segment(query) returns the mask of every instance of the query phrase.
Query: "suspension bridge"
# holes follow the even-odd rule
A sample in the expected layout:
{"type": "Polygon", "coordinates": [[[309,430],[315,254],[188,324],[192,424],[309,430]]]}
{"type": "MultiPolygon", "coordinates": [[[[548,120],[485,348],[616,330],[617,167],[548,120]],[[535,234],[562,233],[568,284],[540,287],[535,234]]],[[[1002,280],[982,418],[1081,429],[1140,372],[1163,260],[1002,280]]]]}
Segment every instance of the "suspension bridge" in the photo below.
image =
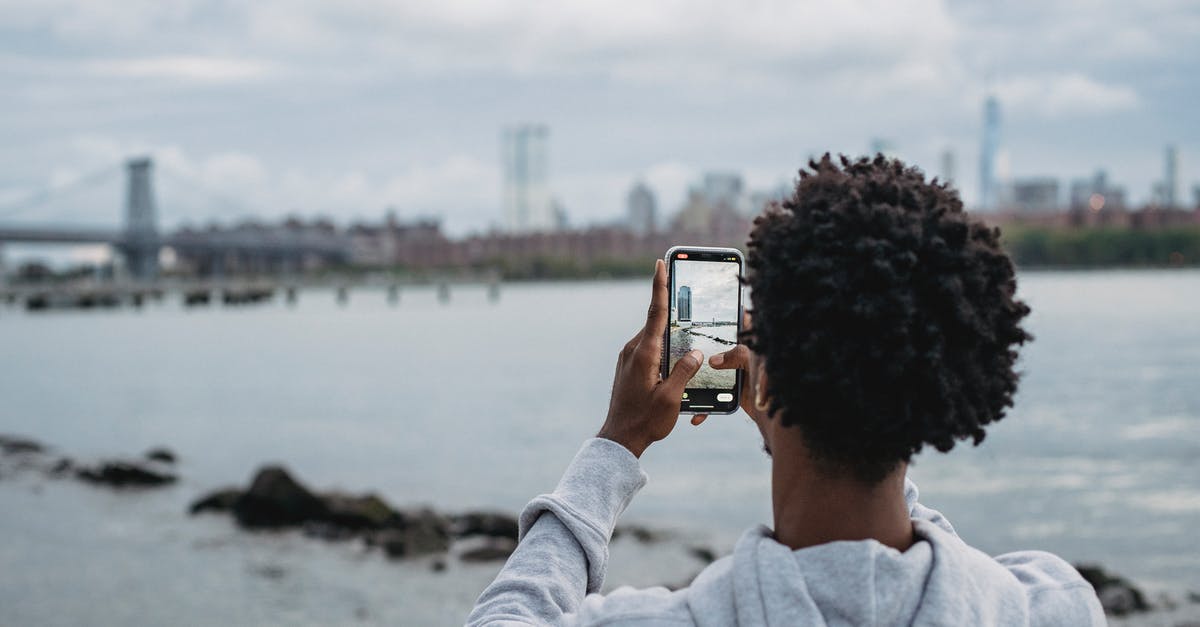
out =
{"type": "MultiPolygon", "coordinates": [[[[112,167],[79,178],[69,184],[37,192],[18,204],[0,207],[0,243],[49,244],[97,244],[110,246],[122,259],[123,271],[106,280],[85,279],[65,282],[6,285],[0,263],[0,305],[22,304],[29,310],[107,308],[162,300],[167,293],[178,293],[184,306],[241,305],[269,301],[280,291],[288,303],[294,303],[304,288],[332,288],[338,303],[347,303],[351,286],[384,289],[389,303],[398,303],[401,285],[436,287],[438,301],[449,302],[451,285],[485,285],[491,302],[499,297],[499,274],[494,270],[427,273],[401,281],[395,276],[339,275],[307,276],[303,269],[311,265],[336,266],[351,259],[352,242],[346,232],[327,225],[291,222],[279,227],[252,226],[223,229],[182,228],[163,234],[159,224],[159,211],[154,192],[154,161],[147,156],[127,160],[120,169],[112,167]],[[69,219],[55,224],[20,223],[10,220],[13,215],[27,215],[56,197],[108,182],[123,169],[125,173],[124,224],[108,228],[65,224],[69,219]],[[159,257],[169,248],[177,259],[187,259],[191,272],[186,276],[163,276],[159,257]]],[[[212,200],[247,212],[242,204],[206,191],[202,183],[190,182],[191,188],[212,200]]]]}
{"type": "Polygon", "coordinates": [[[6,216],[23,213],[42,205],[59,193],[92,186],[104,181],[110,170],[83,177],[65,188],[44,190],[13,206],[0,208],[0,243],[79,244],[107,244],[123,258],[125,268],[133,281],[154,282],[160,275],[159,259],[163,250],[169,248],[177,255],[191,259],[204,275],[221,277],[231,268],[250,269],[257,272],[289,272],[301,268],[306,259],[317,258],[324,262],[341,263],[349,257],[350,243],[344,234],[328,229],[261,229],[205,230],[180,229],[168,234],[161,232],[153,184],[154,162],[149,156],[130,159],[125,163],[126,181],[124,224],[111,228],[5,223],[6,216]]]}

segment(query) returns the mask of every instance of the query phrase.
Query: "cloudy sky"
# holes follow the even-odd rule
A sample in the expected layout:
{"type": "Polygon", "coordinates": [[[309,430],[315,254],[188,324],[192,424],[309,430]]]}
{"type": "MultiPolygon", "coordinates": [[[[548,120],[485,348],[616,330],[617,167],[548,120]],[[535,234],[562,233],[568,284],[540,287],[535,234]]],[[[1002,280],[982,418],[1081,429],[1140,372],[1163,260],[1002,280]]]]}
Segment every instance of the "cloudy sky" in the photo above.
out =
{"type": "Polygon", "coordinates": [[[243,215],[326,214],[340,220],[377,217],[390,205],[403,217],[437,213],[456,234],[500,221],[499,137],[504,125],[528,120],[549,124],[552,186],[575,224],[613,220],[623,211],[624,195],[635,178],[647,179],[668,211],[677,208],[688,184],[710,169],[741,171],[753,187],[788,181],[806,156],[827,151],[864,152],[876,136],[890,141],[898,155],[937,173],[944,148],[957,154],[957,178],[968,201],[976,197],[982,98],[990,87],[1002,100],[1008,169],[1014,177],[1047,174],[1068,179],[1103,168],[1139,202],[1162,173],[1163,146],[1179,145],[1185,196],[1200,179],[1200,4],[1192,0],[986,2],[964,1],[625,1],[443,0],[424,2],[266,0],[0,0],[0,219],[116,225],[120,214],[120,177],[81,191],[57,194],[34,210],[13,211],[25,198],[118,165],[127,155],[154,154],[164,223],[229,219],[243,215]]]}
{"type": "MultiPolygon", "coordinates": [[[[739,285],[738,279],[739,265],[734,263],[683,261],[674,261],[675,270],[673,292],[677,297],[679,287],[686,286],[691,287],[692,309],[692,321],[710,321],[714,320],[728,322],[737,320],[739,285]]],[[[673,303],[676,310],[672,311],[673,317],[678,317],[677,304],[673,303]]]]}

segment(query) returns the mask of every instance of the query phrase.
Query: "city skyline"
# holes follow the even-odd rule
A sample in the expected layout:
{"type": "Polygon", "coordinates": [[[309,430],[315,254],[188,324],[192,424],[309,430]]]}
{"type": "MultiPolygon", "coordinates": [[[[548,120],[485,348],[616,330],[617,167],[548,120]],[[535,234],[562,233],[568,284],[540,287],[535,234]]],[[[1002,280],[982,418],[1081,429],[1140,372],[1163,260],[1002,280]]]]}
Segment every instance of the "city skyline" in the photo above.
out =
{"type": "MultiPolygon", "coordinates": [[[[980,105],[988,92],[996,92],[1003,111],[1003,143],[1011,179],[1050,175],[1067,183],[1103,169],[1134,205],[1149,201],[1163,174],[1163,146],[1177,146],[1177,199],[1187,202],[1200,178],[1200,129],[1189,109],[1198,88],[1188,77],[1200,73],[1200,9],[1184,2],[1142,7],[1113,3],[1086,11],[1063,1],[1023,7],[933,1],[902,7],[851,2],[832,7],[778,3],[743,9],[714,4],[698,7],[543,7],[518,2],[501,8],[462,1],[426,6],[341,4],[153,7],[64,2],[15,2],[0,8],[0,84],[10,96],[0,106],[8,150],[0,152],[0,207],[142,152],[194,176],[241,206],[225,206],[164,184],[160,193],[164,222],[226,220],[241,216],[326,215],[343,222],[374,217],[391,205],[405,217],[441,215],[449,233],[461,234],[503,225],[502,164],[496,149],[497,130],[526,119],[554,128],[553,188],[576,225],[617,221],[632,182],[643,179],[667,214],[684,204],[688,187],[707,172],[736,170],[752,190],[788,182],[807,157],[826,151],[861,154],[881,135],[896,154],[935,175],[944,151],[956,157],[959,189],[971,205],[979,195],[980,105]],[[1035,54],[1025,43],[1032,38],[1042,42],[1035,54]],[[905,32],[923,32],[919,46],[905,32]]],[[[82,223],[110,222],[118,215],[120,190],[56,209],[82,223]]]]}

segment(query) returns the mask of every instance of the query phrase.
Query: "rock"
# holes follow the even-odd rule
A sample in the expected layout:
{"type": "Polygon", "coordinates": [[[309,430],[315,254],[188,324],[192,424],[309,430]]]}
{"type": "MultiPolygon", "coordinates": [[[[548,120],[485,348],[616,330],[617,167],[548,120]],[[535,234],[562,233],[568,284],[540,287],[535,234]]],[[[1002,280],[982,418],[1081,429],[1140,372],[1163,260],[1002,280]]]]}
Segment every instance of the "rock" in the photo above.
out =
{"type": "Polygon", "coordinates": [[[328,541],[344,541],[355,537],[359,535],[359,531],[325,521],[306,521],[303,525],[303,532],[305,536],[328,541]]]}
{"type": "Polygon", "coordinates": [[[1117,616],[1121,616],[1134,612],[1142,612],[1152,609],[1141,590],[1128,581],[1116,575],[1107,572],[1097,565],[1075,565],[1076,569],[1094,588],[1105,612],[1117,616]]]}
{"type": "Polygon", "coordinates": [[[451,534],[449,522],[446,518],[429,509],[423,509],[398,513],[394,526],[383,529],[368,537],[368,544],[381,546],[389,557],[409,557],[446,551],[449,547],[451,534]]]}
{"type": "Polygon", "coordinates": [[[49,475],[60,476],[69,473],[74,470],[75,466],[74,461],[68,457],[62,457],[55,462],[48,470],[49,475]]]}
{"type": "Polygon", "coordinates": [[[194,515],[199,513],[208,511],[221,512],[228,512],[232,510],[235,502],[244,493],[239,488],[227,487],[215,491],[208,494],[193,502],[189,508],[189,513],[194,515]]]}
{"type": "Polygon", "coordinates": [[[417,556],[445,551],[449,546],[448,540],[425,530],[415,529],[411,530],[393,529],[386,529],[375,534],[374,543],[382,547],[388,557],[396,558],[417,556]]]}
{"type": "Polygon", "coordinates": [[[324,520],[329,512],[324,502],[290,476],[284,468],[277,466],[268,466],[260,469],[255,476],[249,488],[234,501],[232,511],[238,523],[246,528],[275,528],[299,525],[310,520],[324,520]]]}
{"type": "Polygon", "coordinates": [[[150,450],[145,453],[145,458],[151,460],[171,464],[175,463],[177,458],[175,454],[170,450],[164,447],[157,447],[150,450]]]}
{"type": "Polygon", "coordinates": [[[629,535],[636,539],[639,543],[654,543],[666,539],[667,535],[666,533],[635,524],[628,524],[615,527],[612,536],[613,540],[625,535],[629,535]]]}
{"type": "Polygon", "coordinates": [[[508,514],[495,512],[474,511],[465,513],[454,518],[453,530],[456,537],[466,537],[476,535],[511,539],[515,542],[518,538],[518,522],[516,517],[508,514]]]}
{"type": "Polygon", "coordinates": [[[716,560],[716,553],[711,548],[696,545],[688,548],[688,554],[707,564],[716,560]]]}
{"type": "Polygon", "coordinates": [[[94,467],[84,467],[76,470],[76,476],[84,481],[116,487],[142,487],[159,486],[173,483],[178,479],[175,475],[150,469],[136,462],[108,461],[94,467]]]}
{"type": "Polygon", "coordinates": [[[513,553],[517,545],[516,541],[508,538],[492,538],[485,544],[479,547],[463,552],[460,556],[460,560],[464,562],[482,562],[507,560],[509,556],[513,553]]]}
{"type": "Polygon", "coordinates": [[[34,440],[18,436],[8,435],[0,435],[0,450],[7,454],[28,453],[40,453],[45,451],[46,447],[42,444],[34,440]]]}
{"type": "Polygon", "coordinates": [[[249,569],[251,573],[266,579],[277,580],[284,578],[286,574],[284,567],[274,564],[253,565],[249,569]]]}
{"type": "Polygon", "coordinates": [[[326,521],[330,524],[352,530],[375,530],[398,524],[400,515],[378,495],[372,494],[357,496],[335,493],[330,493],[321,497],[328,511],[326,521]]]}
{"type": "Polygon", "coordinates": [[[434,572],[441,572],[445,571],[447,567],[447,562],[443,559],[439,558],[434,560],[431,565],[431,570],[434,572]]]}
{"type": "Polygon", "coordinates": [[[1195,603],[1200,604],[1200,592],[1193,591],[1188,593],[1187,597],[1190,603],[1195,603]]]}

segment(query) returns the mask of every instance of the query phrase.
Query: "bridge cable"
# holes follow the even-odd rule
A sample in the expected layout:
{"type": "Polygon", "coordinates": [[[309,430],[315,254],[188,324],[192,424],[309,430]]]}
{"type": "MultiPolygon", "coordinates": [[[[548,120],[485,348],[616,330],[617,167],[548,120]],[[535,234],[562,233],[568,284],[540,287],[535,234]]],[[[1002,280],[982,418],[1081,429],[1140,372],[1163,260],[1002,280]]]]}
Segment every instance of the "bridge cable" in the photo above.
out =
{"type": "Polygon", "coordinates": [[[195,177],[169,167],[159,167],[159,172],[171,180],[182,184],[202,194],[209,199],[229,210],[226,214],[231,215],[235,212],[243,214],[239,217],[251,218],[256,215],[249,207],[233,197],[210,189],[205,183],[198,181],[195,177]]]}
{"type": "Polygon", "coordinates": [[[55,198],[84,189],[94,187],[108,179],[110,175],[119,172],[119,168],[110,165],[101,169],[77,178],[70,182],[57,186],[46,186],[28,195],[25,199],[6,206],[0,206],[0,217],[9,217],[41,205],[55,198]]]}

